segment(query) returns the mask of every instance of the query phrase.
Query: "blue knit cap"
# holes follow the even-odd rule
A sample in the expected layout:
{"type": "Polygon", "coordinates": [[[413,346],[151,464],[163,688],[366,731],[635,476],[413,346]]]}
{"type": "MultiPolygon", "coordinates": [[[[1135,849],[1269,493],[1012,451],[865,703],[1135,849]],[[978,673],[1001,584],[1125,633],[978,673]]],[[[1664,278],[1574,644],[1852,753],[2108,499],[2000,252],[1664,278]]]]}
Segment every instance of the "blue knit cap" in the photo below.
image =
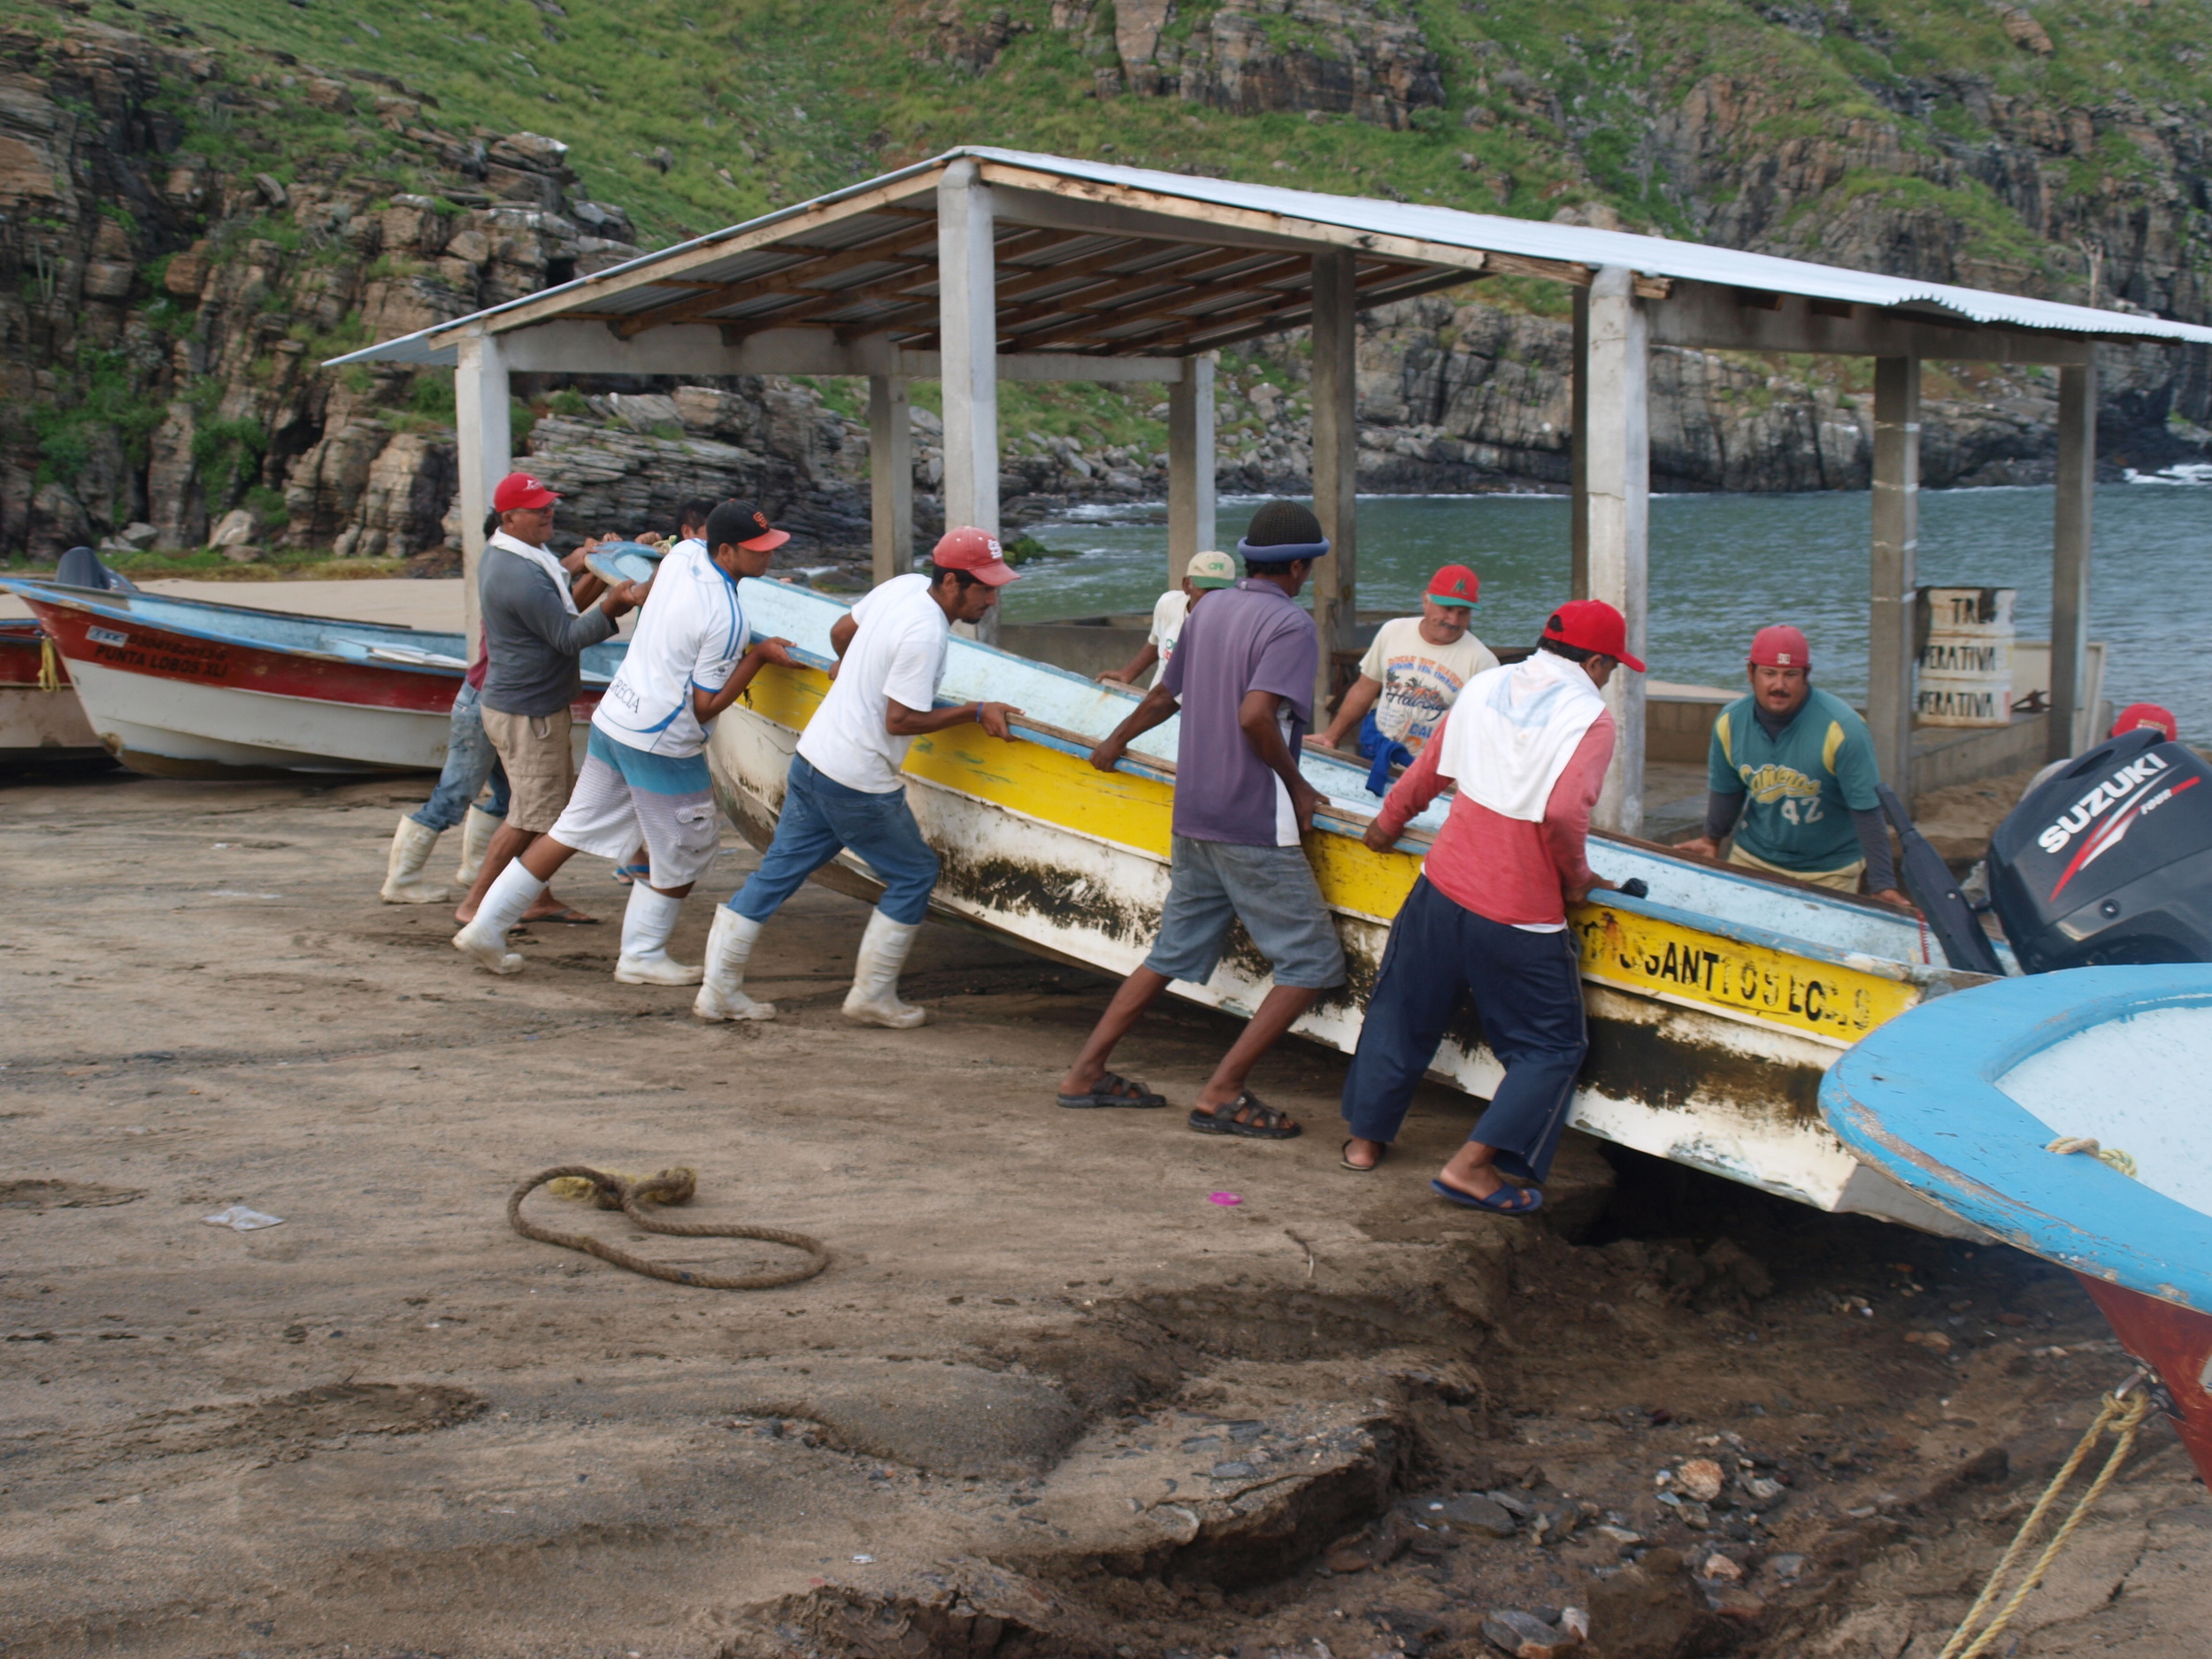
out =
{"type": "Polygon", "coordinates": [[[1297,503],[1277,500],[1263,504],[1255,514],[1245,537],[1238,542],[1238,552],[1248,563],[1272,565],[1316,560],[1330,553],[1330,542],[1323,534],[1321,525],[1310,508],[1297,503]]]}

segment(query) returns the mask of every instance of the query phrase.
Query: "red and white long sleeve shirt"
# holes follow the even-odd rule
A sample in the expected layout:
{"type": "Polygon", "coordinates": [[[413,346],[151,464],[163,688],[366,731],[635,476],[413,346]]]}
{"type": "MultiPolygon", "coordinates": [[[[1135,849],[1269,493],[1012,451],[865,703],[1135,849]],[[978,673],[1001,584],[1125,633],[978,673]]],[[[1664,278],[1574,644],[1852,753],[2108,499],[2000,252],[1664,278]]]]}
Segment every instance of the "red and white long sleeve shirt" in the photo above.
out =
{"type": "MultiPolygon", "coordinates": [[[[1463,789],[1457,793],[1423,867],[1431,884],[1455,902],[1496,923],[1548,931],[1564,926],[1566,894],[1585,887],[1594,878],[1585,856],[1587,830],[1615,743],[1616,727],[1609,711],[1589,725],[1550,792],[1540,821],[1514,818],[1479,805],[1463,789]]],[[[1446,750],[1441,727],[1394,787],[1377,819],[1394,838],[1438,796],[1450,780],[1440,775],[1437,764],[1446,750]]]]}

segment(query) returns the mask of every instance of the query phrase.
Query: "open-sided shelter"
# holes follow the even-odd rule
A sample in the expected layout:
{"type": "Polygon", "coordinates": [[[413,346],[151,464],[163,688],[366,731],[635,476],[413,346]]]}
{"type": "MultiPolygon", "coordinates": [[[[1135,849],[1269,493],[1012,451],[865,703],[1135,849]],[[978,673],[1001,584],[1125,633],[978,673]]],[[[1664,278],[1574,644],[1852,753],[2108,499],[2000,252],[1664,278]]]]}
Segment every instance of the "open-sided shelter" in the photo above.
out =
{"type": "MultiPolygon", "coordinates": [[[[2212,343],[2212,328],[1654,237],[967,146],[866,182],[335,360],[455,366],[470,635],[490,485],[511,467],[508,376],[517,372],[699,376],[786,373],[869,376],[876,580],[904,568],[913,542],[909,381],[942,382],[947,522],[998,524],[998,384],[1004,380],[1151,382],[1167,388],[1170,418],[1170,580],[1214,536],[1213,351],[1253,336],[1311,325],[1314,504],[1336,550],[1317,570],[1314,607],[1326,650],[1348,645],[1357,608],[1356,326],[1360,311],[1501,273],[1550,278],[1575,289],[1573,589],[1624,611],[1632,650],[1645,646],[1648,480],[1647,365],[1651,345],[1870,356],[1877,360],[1869,717],[1885,775],[1902,786],[1911,754],[1920,365],[1927,358],[2057,366],[2060,426],[2054,550],[2051,753],[2070,753],[2082,694],[2094,456],[2095,346],[2100,340],[2212,343]]],[[[1633,834],[1642,820],[1642,677],[1619,674],[1608,692],[1622,734],[1599,812],[1602,826],[1633,834]]]]}

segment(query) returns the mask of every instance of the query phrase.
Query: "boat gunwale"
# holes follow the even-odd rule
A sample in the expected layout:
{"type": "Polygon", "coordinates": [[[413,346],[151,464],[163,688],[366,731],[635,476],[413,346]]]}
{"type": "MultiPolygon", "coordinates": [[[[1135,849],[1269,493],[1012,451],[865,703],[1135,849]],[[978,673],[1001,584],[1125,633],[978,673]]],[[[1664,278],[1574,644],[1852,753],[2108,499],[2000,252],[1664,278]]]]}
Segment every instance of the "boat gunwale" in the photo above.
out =
{"type": "MultiPolygon", "coordinates": [[[[1917,964],[1826,944],[1760,925],[1713,917],[1610,889],[1598,889],[1586,901],[1743,944],[1944,992],[1979,979],[1944,964],[1917,964]]],[[[1087,761],[1098,740],[1017,712],[1009,725],[1039,745],[1087,761]]],[[[1596,839],[1648,858],[1665,860],[1751,887],[1765,887],[1731,872],[1689,862],[1651,842],[1597,833],[1596,839]]],[[[1314,828],[1319,832],[1360,841],[1374,818],[1333,803],[1315,813],[1314,828]]],[[[1177,763],[1154,756],[1125,752],[1113,769],[1172,786],[1177,775],[1177,763]]],[[[1090,687],[1093,683],[1072,672],[977,641],[963,640],[1030,669],[1045,671],[1090,687]]],[[[1394,851],[1425,857],[1433,845],[1434,831],[1409,828],[1394,845],[1394,851]]],[[[807,647],[786,644],[794,659],[819,672],[829,673],[835,660],[807,647]]],[[[833,597],[778,580],[775,585],[835,605],[833,597]]],[[[1815,902],[1833,898],[1853,900],[1855,909],[1871,903],[1854,895],[1823,894],[1815,902]]],[[[960,700],[941,695],[935,701],[938,708],[960,706],[960,700]]],[[[1325,756],[1317,757],[1350,772],[1356,769],[1325,756]]]]}
{"type": "MultiPolygon", "coordinates": [[[[35,609],[42,603],[196,640],[345,666],[370,667],[452,679],[465,679],[470,664],[455,658],[457,665],[409,663],[390,658],[358,659],[340,653],[258,639],[245,634],[212,632],[138,613],[127,607],[129,598],[143,598],[157,603],[331,626],[372,634],[410,634],[423,638],[461,639],[465,649],[465,635],[457,631],[416,628],[405,624],[367,623],[312,613],[283,612],[173,595],[146,593],[120,595],[127,602],[122,608],[94,601],[88,595],[109,594],[111,590],[77,588],[23,578],[0,578],[0,590],[13,592],[35,609]]],[[[580,666],[586,685],[611,685],[613,676],[580,666]]],[[[67,659],[59,640],[55,648],[67,659]]],[[[403,640],[386,642],[405,646],[403,640]]]]}
{"type": "Polygon", "coordinates": [[[2212,1216],[2087,1156],[2064,1156],[2047,1150],[2054,1128],[2001,1087],[2001,1079],[2035,1056],[2096,1026],[2172,1008],[2212,1008],[2212,968],[2200,964],[2079,969],[1992,981],[1901,1014],[1847,1050],[1821,1082],[1822,1115],[1847,1148],[1919,1196],[2033,1255],[2160,1301],[2212,1313],[2212,1216]],[[2160,1256],[2130,1240],[2154,1234],[2173,1241],[2160,1256]]]}

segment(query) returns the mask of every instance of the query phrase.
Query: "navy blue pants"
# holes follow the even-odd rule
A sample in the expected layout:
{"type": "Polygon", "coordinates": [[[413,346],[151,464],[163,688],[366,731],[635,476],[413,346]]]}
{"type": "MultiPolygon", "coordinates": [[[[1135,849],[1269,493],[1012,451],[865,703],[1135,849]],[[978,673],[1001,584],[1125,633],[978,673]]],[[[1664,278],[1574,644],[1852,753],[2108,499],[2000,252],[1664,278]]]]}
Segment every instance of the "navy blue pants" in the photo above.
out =
{"type": "Polygon", "coordinates": [[[1544,1180],[1564,1126],[1575,1079],[1587,1048],[1579,975],[1568,933],[1529,933],[1484,918],[1448,899],[1422,877],[1393,926],[1344,1089],[1341,1111],[1352,1135],[1386,1143],[1397,1138],[1415,1089],[1434,1056],[1463,991],[1470,993],[1487,1045],[1506,1073],[1469,1138],[1496,1148],[1495,1167],[1519,1179],[1544,1180]]]}

